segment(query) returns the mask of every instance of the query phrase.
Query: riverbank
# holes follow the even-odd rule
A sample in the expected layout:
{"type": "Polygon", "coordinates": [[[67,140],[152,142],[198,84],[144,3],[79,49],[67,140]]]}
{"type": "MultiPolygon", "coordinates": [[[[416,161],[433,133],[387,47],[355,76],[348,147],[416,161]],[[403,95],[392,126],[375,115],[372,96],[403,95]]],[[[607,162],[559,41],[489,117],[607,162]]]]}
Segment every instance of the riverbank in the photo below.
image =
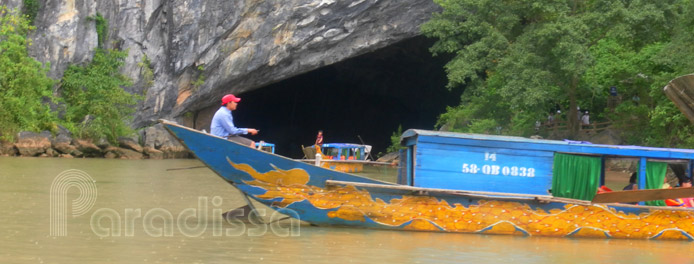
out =
{"type": "Polygon", "coordinates": [[[69,131],[62,129],[54,135],[46,130],[40,133],[32,132],[19,132],[14,142],[0,142],[0,156],[47,157],[76,158],[98,158],[121,159],[176,159],[193,157],[189,151],[167,132],[161,124],[158,124],[140,131],[137,136],[119,138],[116,146],[104,140],[97,142],[84,139],[74,138],[69,131]]]}

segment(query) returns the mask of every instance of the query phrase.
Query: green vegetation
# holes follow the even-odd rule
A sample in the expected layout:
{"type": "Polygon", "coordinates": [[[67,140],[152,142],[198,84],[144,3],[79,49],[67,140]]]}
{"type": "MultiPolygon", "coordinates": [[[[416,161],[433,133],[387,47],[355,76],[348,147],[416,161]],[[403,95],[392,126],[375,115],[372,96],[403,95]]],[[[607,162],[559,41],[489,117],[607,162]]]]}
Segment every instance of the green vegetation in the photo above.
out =
{"type": "Polygon", "coordinates": [[[446,66],[450,89],[464,89],[460,107],[450,107],[440,118],[437,126],[454,131],[482,133],[497,133],[528,136],[533,132],[535,120],[545,121],[550,110],[561,110],[566,116],[572,136],[578,133],[577,108],[590,109],[592,119],[612,119],[623,132],[627,143],[661,146],[694,147],[694,140],[690,136],[694,130],[691,124],[663,94],[662,89],[670,80],[694,70],[694,49],[691,44],[694,40],[694,0],[643,1],[577,0],[553,1],[520,1],[434,0],[444,8],[422,27],[424,35],[438,39],[430,50],[435,54],[455,54],[446,66]],[[608,108],[610,86],[617,86],[622,102],[614,109],[608,108]]]}
{"type": "Polygon", "coordinates": [[[124,62],[127,52],[111,50],[97,49],[93,59],[88,65],[82,66],[71,65],[65,72],[60,84],[61,98],[54,98],[52,90],[55,81],[47,77],[48,68],[29,56],[26,48],[31,44],[27,37],[28,33],[35,28],[29,24],[28,18],[15,11],[8,11],[4,6],[0,8],[0,99],[0,140],[12,140],[18,131],[28,131],[57,130],[57,124],[62,124],[73,132],[77,137],[95,139],[106,139],[114,143],[119,136],[129,135],[133,132],[126,124],[131,114],[135,111],[133,107],[140,97],[127,93],[122,87],[131,85],[130,80],[118,72],[124,62]],[[57,112],[51,110],[49,105],[53,105],[60,110],[62,119],[58,118],[57,112]]]}
{"type": "Polygon", "coordinates": [[[402,147],[400,144],[400,137],[403,133],[402,129],[402,125],[399,125],[397,130],[393,132],[393,133],[390,138],[391,142],[391,145],[386,149],[386,153],[398,152],[402,147]]]}
{"type": "Polygon", "coordinates": [[[61,84],[62,98],[66,105],[65,118],[66,126],[78,137],[95,139],[105,138],[114,144],[119,136],[133,133],[132,129],[126,124],[131,115],[136,110],[132,107],[137,103],[138,96],[130,94],[120,87],[131,85],[130,80],[117,71],[123,65],[127,52],[97,49],[92,62],[85,66],[70,66],[65,72],[61,84]]]}
{"type": "Polygon", "coordinates": [[[0,9],[0,122],[0,140],[13,140],[16,133],[22,130],[38,131],[43,130],[55,130],[57,117],[45,103],[52,101],[52,90],[53,80],[47,77],[48,67],[28,56],[27,47],[30,43],[26,36],[30,30],[34,29],[25,18],[19,15],[17,11],[9,11],[3,5],[0,9]]]}
{"type": "Polygon", "coordinates": [[[33,25],[35,19],[38,13],[40,6],[40,5],[39,1],[35,0],[23,0],[23,7],[22,12],[26,17],[27,15],[28,22],[33,25]]]}
{"type": "Polygon", "coordinates": [[[95,16],[87,18],[94,21],[95,21],[95,25],[97,33],[98,39],[98,47],[102,48],[104,47],[103,45],[106,39],[108,30],[108,21],[99,13],[98,12],[95,16]]]}
{"type": "Polygon", "coordinates": [[[204,84],[206,77],[204,74],[204,67],[201,65],[196,68],[198,76],[195,81],[191,83],[193,86],[193,91],[195,91],[201,86],[204,84]]]}
{"type": "MultiPolygon", "coordinates": [[[[144,85],[147,88],[152,87],[154,83],[154,75],[152,66],[150,61],[146,55],[143,55],[141,62],[137,64],[141,69],[141,75],[143,79],[144,85]]],[[[146,89],[144,93],[145,95],[146,93],[146,89]]]]}

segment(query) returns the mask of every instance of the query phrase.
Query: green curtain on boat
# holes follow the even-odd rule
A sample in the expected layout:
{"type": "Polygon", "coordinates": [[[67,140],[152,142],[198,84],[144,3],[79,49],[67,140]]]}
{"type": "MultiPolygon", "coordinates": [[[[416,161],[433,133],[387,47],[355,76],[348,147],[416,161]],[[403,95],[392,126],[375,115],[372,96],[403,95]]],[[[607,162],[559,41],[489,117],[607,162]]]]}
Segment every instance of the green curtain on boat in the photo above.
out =
{"type": "Polygon", "coordinates": [[[554,156],[552,191],[553,196],[585,200],[592,200],[596,193],[599,186],[601,170],[601,157],[596,157],[582,156],[557,153],[554,156]]]}
{"type": "MultiPolygon", "coordinates": [[[[663,185],[667,169],[667,163],[654,162],[646,161],[646,184],[645,189],[661,189],[663,185]]],[[[667,206],[663,200],[657,200],[655,201],[646,201],[645,204],[653,206],[667,206]]]]}

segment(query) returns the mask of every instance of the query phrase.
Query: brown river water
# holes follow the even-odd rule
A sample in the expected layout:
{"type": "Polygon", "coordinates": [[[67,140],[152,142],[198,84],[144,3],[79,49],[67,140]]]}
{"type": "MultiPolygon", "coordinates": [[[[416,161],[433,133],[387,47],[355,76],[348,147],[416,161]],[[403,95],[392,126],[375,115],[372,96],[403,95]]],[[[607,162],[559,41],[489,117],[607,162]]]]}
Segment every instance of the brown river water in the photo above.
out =
{"type": "MultiPolygon", "coordinates": [[[[259,207],[269,225],[255,223],[227,222],[220,217],[221,213],[246,204],[240,193],[207,168],[169,170],[201,166],[198,160],[133,160],[22,158],[0,157],[0,263],[515,263],[694,263],[694,243],[678,241],[652,241],[605,239],[576,239],[374,230],[339,227],[318,227],[288,220],[274,221],[282,218],[267,207],[259,207]]],[[[392,180],[393,170],[376,169],[372,172],[383,179],[392,180]]]]}

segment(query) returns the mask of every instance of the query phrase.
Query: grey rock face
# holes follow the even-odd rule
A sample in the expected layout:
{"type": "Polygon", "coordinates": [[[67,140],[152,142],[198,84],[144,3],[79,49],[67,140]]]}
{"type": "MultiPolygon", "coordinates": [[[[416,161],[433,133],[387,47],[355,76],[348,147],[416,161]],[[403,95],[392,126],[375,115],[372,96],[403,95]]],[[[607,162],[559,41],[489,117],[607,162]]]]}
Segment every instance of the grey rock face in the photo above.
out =
{"type": "Polygon", "coordinates": [[[70,137],[64,134],[58,134],[51,142],[51,147],[62,153],[68,154],[72,154],[76,149],[75,147],[71,145],[73,139],[70,137]]]}
{"type": "Polygon", "coordinates": [[[0,141],[0,155],[14,156],[15,155],[19,152],[18,151],[13,143],[0,141]]]}
{"type": "Polygon", "coordinates": [[[173,144],[175,140],[165,129],[162,124],[158,124],[151,127],[146,128],[143,135],[144,141],[144,146],[156,149],[158,149],[167,144],[173,144]]]}
{"type": "Polygon", "coordinates": [[[160,152],[161,152],[162,157],[167,159],[176,158],[189,158],[190,155],[187,149],[183,146],[169,133],[168,133],[161,123],[156,125],[149,127],[144,130],[144,148],[149,150],[145,153],[158,160],[160,152]],[[159,150],[158,152],[152,150],[159,150]]]}
{"type": "Polygon", "coordinates": [[[143,154],[139,152],[130,149],[122,148],[111,146],[110,146],[105,149],[104,148],[105,155],[104,153],[104,158],[110,158],[131,159],[141,159],[143,158],[143,154]]]}
{"type": "Polygon", "coordinates": [[[24,156],[37,156],[41,154],[45,153],[46,149],[51,148],[51,141],[52,135],[49,131],[45,131],[40,133],[28,132],[20,132],[17,137],[17,142],[15,146],[20,154],[24,156]]]}
{"type": "MultiPolygon", "coordinates": [[[[68,66],[89,61],[98,45],[94,17],[100,13],[109,23],[105,47],[130,51],[123,71],[135,84],[128,92],[144,94],[145,98],[138,108],[133,127],[149,126],[159,118],[180,119],[186,114],[217,104],[222,95],[228,93],[241,93],[362,54],[419,35],[419,26],[440,8],[431,0],[297,0],[275,1],[245,0],[151,0],[115,1],[99,0],[93,1],[79,0],[73,1],[45,0],[35,21],[37,29],[32,35],[33,43],[29,53],[41,62],[50,62],[50,77],[60,78],[68,66]]],[[[0,0],[7,5],[21,6],[21,1],[0,0]]]]}
{"type": "MultiPolygon", "coordinates": [[[[82,153],[83,153],[85,157],[100,157],[102,154],[102,149],[97,146],[93,143],[86,140],[74,139],[73,141],[73,145],[82,153]]],[[[74,156],[74,151],[73,154],[74,156]]]]}
{"type": "Polygon", "coordinates": [[[164,155],[162,151],[149,147],[144,147],[143,149],[143,153],[147,155],[149,158],[150,159],[156,159],[160,160],[164,158],[164,155]]]}
{"type": "Polygon", "coordinates": [[[121,147],[128,149],[133,150],[137,152],[142,153],[143,152],[143,148],[135,140],[131,138],[120,137],[119,139],[118,137],[118,142],[121,147]]]}
{"type": "Polygon", "coordinates": [[[47,0],[42,2],[39,12],[34,21],[36,29],[30,37],[34,43],[29,48],[30,54],[41,62],[49,62],[51,67],[49,77],[56,79],[61,78],[64,71],[70,64],[80,64],[90,60],[97,45],[97,35],[94,21],[90,18],[96,15],[97,1],[73,1],[47,0]]]}
{"type": "Polygon", "coordinates": [[[21,9],[22,5],[22,0],[0,0],[0,5],[6,6],[9,10],[20,9],[21,9]]]}

